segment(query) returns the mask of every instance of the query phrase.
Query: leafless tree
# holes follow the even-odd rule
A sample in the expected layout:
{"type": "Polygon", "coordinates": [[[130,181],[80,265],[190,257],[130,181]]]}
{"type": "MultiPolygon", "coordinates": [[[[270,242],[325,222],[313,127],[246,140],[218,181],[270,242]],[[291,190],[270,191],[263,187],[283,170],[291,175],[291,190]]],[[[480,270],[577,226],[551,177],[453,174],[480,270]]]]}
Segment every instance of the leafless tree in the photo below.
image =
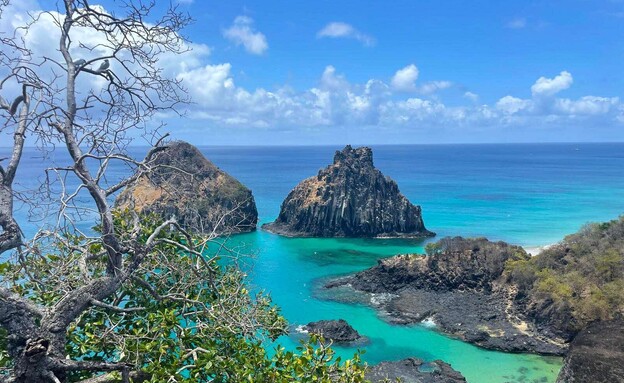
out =
{"type": "MultiPolygon", "coordinates": [[[[76,256],[66,259],[67,267],[79,269],[75,278],[49,276],[39,288],[53,290],[59,297],[53,305],[45,306],[10,290],[5,281],[0,280],[0,327],[7,332],[8,352],[13,362],[10,374],[0,378],[8,382],[63,382],[68,374],[79,371],[107,372],[118,371],[123,381],[129,381],[131,366],[125,363],[80,361],[66,358],[67,328],[88,310],[95,307],[115,312],[141,309],[124,307],[122,300],[113,300],[113,304],[104,302],[130,281],[148,284],[136,275],[145,271],[145,260],[163,240],[158,233],[177,225],[174,219],[166,221],[149,233],[143,233],[135,214],[133,231],[122,237],[116,229],[110,197],[150,169],[152,158],[163,144],[151,119],[158,113],[175,113],[176,107],[187,101],[184,90],[179,82],[164,75],[157,62],[162,55],[185,52],[188,46],[179,31],[189,22],[189,18],[171,7],[159,18],[154,18],[155,3],[123,1],[123,15],[113,14],[84,0],[61,0],[57,11],[31,13],[28,23],[16,29],[13,35],[1,35],[2,50],[0,64],[5,70],[0,84],[1,134],[13,134],[12,154],[0,163],[0,255],[18,265],[23,275],[32,275],[32,283],[37,284],[36,272],[28,269],[33,258],[42,257],[42,247],[50,243],[63,243],[76,256]],[[56,224],[52,229],[42,230],[33,238],[25,238],[14,215],[14,183],[27,137],[42,147],[64,148],[71,159],[69,165],[49,167],[48,172],[59,177],[61,183],[56,224]],[[32,26],[45,19],[52,22],[59,34],[57,55],[41,56],[27,45],[24,38],[32,26]],[[72,242],[67,233],[78,233],[73,214],[80,209],[90,209],[96,212],[99,234],[80,233],[86,239],[79,243],[72,242]],[[134,160],[127,154],[126,145],[138,136],[141,131],[154,145],[143,161],[134,160]],[[115,182],[107,178],[107,169],[114,160],[127,163],[135,175],[115,182]],[[95,273],[89,263],[105,259],[105,273],[95,273]],[[98,38],[86,43],[79,36],[86,31],[98,38]],[[89,196],[90,204],[76,203],[77,196],[89,196]],[[101,244],[97,253],[92,251],[94,243],[101,244]],[[8,94],[17,88],[19,93],[8,94]],[[139,242],[140,235],[147,239],[139,242]],[[76,181],[67,183],[73,177],[76,181]]],[[[155,299],[185,299],[173,290],[168,297],[153,291],[155,299]]],[[[85,382],[117,381],[107,374],[89,378],[85,382]]],[[[202,253],[189,242],[172,244],[191,252],[202,253]]],[[[2,10],[9,6],[9,0],[2,0],[2,10]]]]}

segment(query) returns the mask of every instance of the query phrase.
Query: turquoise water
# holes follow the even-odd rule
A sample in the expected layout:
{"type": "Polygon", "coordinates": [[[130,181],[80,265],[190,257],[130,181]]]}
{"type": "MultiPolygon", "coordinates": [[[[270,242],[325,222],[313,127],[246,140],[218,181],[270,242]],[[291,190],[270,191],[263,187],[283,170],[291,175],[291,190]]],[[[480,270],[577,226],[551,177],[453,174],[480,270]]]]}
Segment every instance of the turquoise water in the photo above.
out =
{"type": "MultiPolygon", "coordinates": [[[[446,235],[485,236],[527,246],[537,246],[552,243],[577,230],[587,221],[601,221],[616,218],[624,209],[624,144],[524,144],[505,145],[373,146],[375,164],[385,174],[396,180],[402,192],[413,202],[422,206],[426,226],[440,237],[446,235]]],[[[465,375],[469,382],[554,382],[562,359],[486,351],[440,334],[422,326],[393,326],[378,318],[374,310],[364,305],[339,303],[323,299],[317,288],[323,279],[364,269],[375,264],[378,259],[400,253],[422,251],[423,242],[406,240],[290,239],[260,231],[230,238],[228,244],[242,253],[255,255],[246,261],[253,285],[269,292],[293,326],[315,320],[343,318],[370,339],[364,359],[370,363],[414,356],[428,360],[443,359],[465,375]]],[[[252,189],[257,202],[261,223],[272,221],[278,214],[281,201],[300,180],[313,175],[330,162],[337,147],[205,147],[201,149],[208,158],[252,189]]],[[[38,182],[40,160],[31,152],[26,158],[21,173],[25,188],[38,182]]],[[[282,344],[295,347],[296,337],[279,339],[282,344]]],[[[336,348],[341,355],[350,356],[356,349],[336,348]]],[[[124,168],[113,168],[113,178],[126,173],[124,168]]],[[[136,148],[137,157],[145,151],[136,148]]],[[[23,209],[18,213],[24,217],[27,210],[23,209]]]]}

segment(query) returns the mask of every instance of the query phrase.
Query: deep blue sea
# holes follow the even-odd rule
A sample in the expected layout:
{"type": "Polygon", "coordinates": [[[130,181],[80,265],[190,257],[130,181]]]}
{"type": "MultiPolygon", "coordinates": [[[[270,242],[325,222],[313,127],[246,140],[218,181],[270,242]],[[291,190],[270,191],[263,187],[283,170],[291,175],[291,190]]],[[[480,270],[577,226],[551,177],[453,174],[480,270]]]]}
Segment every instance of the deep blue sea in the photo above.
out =
{"type": "MultiPolygon", "coordinates": [[[[373,146],[375,166],[398,183],[400,189],[413,203],[421,205],[426,226],[440,237],[450,235],[481,236],[527,246],[540,246],[556,242],[588,222],[614,219],[624,212],[624,144],[489,144],[485,145],[439,145],[373,146]]],[[[293,326],[315,320],[344,318],[370,340],[363,358],[370,363],[414,356],[428,360],[442,359],[463,373],[471,383],[518,382],[554,382],[562,359],[486,351],[440,334],[433,329],[420,325],[408,327],[386,324],[369,306],[343,304],[324,299],[318,291],[319,282],[329,277],[362,270],[375,264],[378,259],[400,253],[423,251],[424,242],[409,240],[368,239],[288,239],[259,230],[254,233],[235,236],[229,239],[229,246],[252,256],[245,262],[250,268],[250,280],[255,287],[269,292],[293,326]]],[[[201,147],[202,152],[218,166],[252,189],[258,207],[261,223],[270,222],[277,216],[282,200],[299,181],[313,175],[332,161],[336,147],[201,147]]],[[[28,149],[18,176],[23,188],[32,188],[43,180],[42,160],[34,149],[28,149]]],[[[298,343],[295,336],[281,338],[280,343],[292,348],[298,343]]],[[[127,173],[126,168],[112,166],[112,179],[127,173]]],[[[349,357],[356,349],[337,347],[339,354],[349,357]]],[[[23,228],[31,234],[40,223],[33,222],[23,228]]],[[[26,207],[18,203],[20,217],[26,218],[26,207]]],[[[132,153],[139,157],[145,152],[145,148],[135,148],[132,153]]],[[[64,155],[55,154],[57,164],[63,164],[64,155]]]]}

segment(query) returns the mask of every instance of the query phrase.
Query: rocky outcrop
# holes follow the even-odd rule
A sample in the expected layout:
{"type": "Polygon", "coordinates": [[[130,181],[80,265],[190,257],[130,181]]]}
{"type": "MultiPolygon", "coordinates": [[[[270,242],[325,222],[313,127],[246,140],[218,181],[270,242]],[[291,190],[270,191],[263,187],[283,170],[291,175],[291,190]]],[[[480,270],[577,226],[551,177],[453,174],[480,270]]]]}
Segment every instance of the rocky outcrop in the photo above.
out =
{"type": "MultiPolygon", "coordinates": [[[[389,322],[400,324],[410,324],[422,322],[434,323],[441,331],[482,347],[509,352],[529,352],[553,355],[564,354],[566,346],[559,340],[542,334],[514,303],[516,292],[513,287],[504,283],[505,262],[525,259],[529,257],[521,247],[509,245],[503,242],[491,242],[484,238],[470,239],[456,237],[444,239],[428,247],[428,255],[401,255],[380,260],[376,266],[351,276],[337,279],[326,284],[326,288],[352,289],[370,295],[370,303],[378,309],[389,322]]],[[[335,294],[337,298],[348,294],[335,294]]]]}
{"type": "Polygon", "coordinates": [[[376,293],[383,292],[395,292],[406,287],[417,289],[427,289],[437,291],[454,291],[483,290],[490,291],[494,282],[502,275],[505,264],[508,260],[525,259],[529,257],[521,247],[510,245],[504,242],[491,242],[484,238],[466,239],[459,237],[442,239],[437,244],[429,245],[430,255],[421,255],[413,254],[397,256],[380,260],[377,266],[359,273],[348,280],[354,288],[363,291],[376,293]]]}
{"type": "Polygon", "coordinates": [[[624,383],[624,320],[619,319],[602,322],[595,322],[577,335],[571,345],[556,383],[579,383],[583,382],[604,383],[624,383]]]}
{"type": "Polygon", "coordinates": [[[415,358],[409,358],[403,360],[392,362],[383,362],[371,367],[366,374],[366,379],[373,383],[390,382],[394,382],[398,380],[402,382],[437,383],[461,383],[466,381],[462,374],[455,370],[448,364],[440,360],[436,360],[432,362],[424,362],[423,360],[415,358]]]}
{"type": "Polygon", "coordinates": [[[311,322],[302,328],[309,333],[322,336],[326,339],[339,343],[347,343],[356,341],[362,339],[362,336],[351,326],[343,319],[337,320],[323,320],[315,322],[311,322]]]}
{"type": "Polygon", "coordinates": [[[275,222],[263,225],[264,229],[282,235],[300,237],[426,237],[435,235],[426,229],[422,219],[420,206],[416,206],[400,193],[397,184],[374,167],[372,151],[368,146],[355,149],[347,145],[342,151],[337,151],[332,165],[319,171],[318,175],[304,180],[293,189],[282,203],[280,213],[275,222]]]}
{"type": "Polygon", "coordinates": [[[156,170],[139,178],[120,193],[115,202],[118,209],[131,208],[140,213],[154,213],[165,219],[175,216],[183,227],[197,232],[225,234],[255,231],[257,222],[257,210],[251,191],[233,177],[221,170],[203,156],[197,148],[187,142],[173,142],[161,151],[155,154],[153,162],[156,170]]]}

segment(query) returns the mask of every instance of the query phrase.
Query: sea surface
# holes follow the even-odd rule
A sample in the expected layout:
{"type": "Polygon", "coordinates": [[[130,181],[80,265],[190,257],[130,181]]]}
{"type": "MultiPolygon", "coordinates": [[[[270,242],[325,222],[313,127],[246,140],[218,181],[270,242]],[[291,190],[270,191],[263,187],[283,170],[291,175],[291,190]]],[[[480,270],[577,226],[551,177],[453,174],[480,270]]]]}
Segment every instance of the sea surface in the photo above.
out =
{"type": "MultiPolygon", "coordinates": [[[[576,231],[586,222],[611,220],[624,212],[624,144],[489,144],[485,145],[439,145],[373,146],[375,166],[398,183],[400,190],[414,203],[422,206],[424,220],[428,229],[438,233],[438,238],[445,236],[483,236],[529,247],[551,244],[576,231]]],[[[253,233],[234,236],[228,240],[228,246],[246,256],[244,263],[250,269],[250,281],[256,289],[263,289],[271,295],[293,327],[320,319],[344,319],[369,339],[363,359],[369,363],[413,357],[429,360],[442,359],[464,374],[469,382],[482,383],[518,382],[554,382],[561,365],[561,358],[522,354],[509,354],[484,350],[444,335],[427,325],[401,326],[387,324],[369,305],[339,303],[325,299],[319,287],[323,280],[368,268],[382,258],[401,253],[421,252],[426,242],[411,240],[367,239],[290,239],[259,230],[253,233]]],[[[342,147],[207,147],[200,148],[210,160],[252,189],[258,208],[261,224],[275,220],[282,201],[291,189],[303,179],[312,176],[331,162],[335,151],[342,147]]],[[[24,189],[31,188],[42,181],[42,160],[34,149],[28,149],[18,176],[24,189]]],[[[298,335],[280,338],[278,342],[290,348],[298,345],[298,335]]],[[[336,347],[338,354],[346,358],[356,352],[355,348],[336,347]]],[[[125,168],[113,165],[111,171],[113,179],[128,173],[125,168]]],[[[25,219],[27,212],[25,205],[17,204],[19,216],[25,219]]],[[[132,148],[133,154],[139,157],[145,153],[146,148],[132,148]]],[[[25,227],[25,232],[32,233],[39,223],[33,222],[25,227]]],[[[57,153],[56,161],[62,165],[64,155],[57,153]]]]}

